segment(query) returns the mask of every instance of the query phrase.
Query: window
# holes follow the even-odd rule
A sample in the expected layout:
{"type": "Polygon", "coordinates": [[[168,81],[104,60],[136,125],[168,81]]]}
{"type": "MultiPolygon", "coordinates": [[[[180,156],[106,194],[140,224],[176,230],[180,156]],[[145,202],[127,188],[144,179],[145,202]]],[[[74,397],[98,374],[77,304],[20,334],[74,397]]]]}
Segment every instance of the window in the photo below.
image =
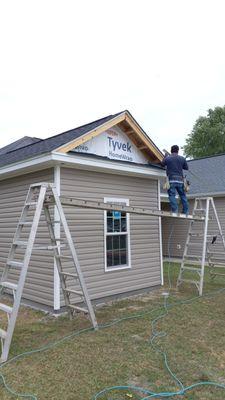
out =
{"type": "MultiPolygon", "coordinates": [[[[108,271],[121,269],[130,268],[130,235],[129,216],[126,212],[114,211],[104,211],[104,225],[105,257],[105,270],[108,271]]],[[[105,198],[104,202],[114,203],[118,205],[129,205],[129,200],[125,199],[105,198]]]]}

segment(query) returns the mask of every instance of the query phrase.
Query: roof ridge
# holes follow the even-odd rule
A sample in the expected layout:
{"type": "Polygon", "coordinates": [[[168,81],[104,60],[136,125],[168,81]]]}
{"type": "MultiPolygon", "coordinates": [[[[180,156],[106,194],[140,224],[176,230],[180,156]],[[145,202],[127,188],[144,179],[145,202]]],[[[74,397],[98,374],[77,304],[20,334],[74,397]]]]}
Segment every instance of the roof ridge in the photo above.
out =
{"type": "Polygon", "coordinates": [[[224,156],[225,156],[225,153],[218,153],[220,154],[211,155],[203,157],[196,158],[189,160],[187,160],[187,162],[198,161],[196,160],[201,160],[209,158],[224,156]]]}
{"type": "Polygon", "coordinates": [[[14,151],[16,151],[25,147],[27,147],[31,144],[35,144],[41,141],[42,139],[26,135],[21,138],[16,140],[15,141],[10,143],[6,145],[1,148],[0,149],[0,153],[1,155],[6,154],[8,154],[14,151]],[[23,142],[27,140],[28,139],[35,140],[33,143],[27,144],[22,145],[23,142]],[[20,146],[15,148],[7,151],[7,147],[8,148],[18,145],[20,146]],[[20,143],[21,145],[21,146],[19,145],[20,143]],[[4,150],[5,148],[5,152],[4,150]]]}
{"type": "Polygon", "coordinates": [[[9,154],[24,148],[26,147],[26,148],[37,144],[38,143],[45,140],[46,139],[40,139],[36,138],[39,140],[33,143],[27,144],[18,148],[11,150],[5,153],[5,154],[9,154]]]}

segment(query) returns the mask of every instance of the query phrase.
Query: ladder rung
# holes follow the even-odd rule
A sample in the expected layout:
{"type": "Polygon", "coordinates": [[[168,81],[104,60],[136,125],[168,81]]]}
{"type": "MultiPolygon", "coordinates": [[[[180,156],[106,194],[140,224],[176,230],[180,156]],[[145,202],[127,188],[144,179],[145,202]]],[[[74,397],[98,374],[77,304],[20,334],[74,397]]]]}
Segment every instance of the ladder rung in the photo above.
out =
{"type": "Polygon", "coordinates": [[[202,211],[206,212],[206,209],[202,208],[196,208],[192,211],[196,212],[194,211],[202,211]]]}
{"type": "Polygon", "coordinates": [[[217,258],[217,256],[220,256],[225,259],[225,252],[221,252],[215,251],[213,252],[209,250],[208,253],[209,256],[213,258],[217,258]]]}
{"type": "Polygon", "coordinates": [[[30,202],[26,202],[25,205],[26,206],[32,206],[37,205],[37,202],[31,201],[30,202]]]}
{"type": "Polygon", "coordinates": [[[187,243],[187,246],[190,247],[198,247],[203,245],[204,244],[200,242],[198,243],[194,243],[191,242],[187,243]]]}
{"type": "Polygon", "coordinates": [[[61,255],[57,255],[56,258],[60,259],[64,259],[70,261],[74,261],[72,257],[70,256],[61,255]]]}
{"type": "Polygon", "coordinates": [[[0,310],[1,310],[7,313],[7,314],[11,314],[12,312],[12,307],[9,306],[2,303],[0,303],[0,310]]]}
{"type": "Polygon", "coordinates": [[[194,284],[199,285],[199,281],[192,280],[188,279],[184,279],[182,278],[178,280],[180,281],[178,282],[183,282],[190,283],[194,284]]]}
{"type": "Polygon", "coordinates": [[[72,304],[69,304],[69,307],[78,311],[85,312],[83,313],[88,313],[88,310],[82,307],[77,306],[72,304]]]}
{"type": "Polygon", "coordinates": [[[84,295],[82,291],[72,290],[74,289],[65,288],[67,289],[64,289],[66,292],[75,294],[80,296],[83,297],[84,295]]]}
{"type": "Polygon", "coordinates": [[[14,244],[13,245],[22,247],[26,247],[28,243],[27,241],[16,241],[12,243],[14,244]]]}
{"type": "Polygon", "coordinates": [[[223,262],[222,263],[220,259],[220,261],[214,260],[210,260],[210,263],[213,263],[215,267],[217,265],[224,266],[225,268],[225,261],[223,262]]]}
{"type": "Polygon", "coordinates": [[[65,244],[60,244],[62,245],[57,245],[41,246],[34,246],[33,249],[36,250],[52,250],[56,248],[65,248],[68,246],[65,244]]]}
{"type": "Polygon", "coordinates": [[[181,268],[183,272],[183,270],[188,270],[196,272],[199,272],[197,273],[201,272],[201,268],[191,267],[182,266],[181,268]]]}
{"type": "Polygon", "coordinates": [[[5,282],[1,282],[0,285],[1,286],[5,288],[11,289],[13,290],[17,290],[18,285],[10,282],[4,281],[5,282]]]}
{"type": "Polygon", "coordinates": [[[1,329],[0,330],[0,338],[5,339],[7,334],[7,332],[5,330],[1,329]]]}
{"type": "Polygon", "coordinates": [[[65,272],[59,272],[60,275],[71,277],[78,278],[78,275],[76,274],[65,272]]]}
{"type": "Polygon", "coordinates": [[[6,264],[11,267],[17,268],[21,268],[25,265],[24,264],[23,262],[13,261],[7,261],[7,262],[6,264]]]}
{"type": "Polygon", "coordinates": [[[217,276],[215,275],[221,276],[225,276],[225,272],[224,274],[222,273],[221,273],[210,271],[210,275],[217,276]]]}
{"type": "Polygon", "coordinates": [[[25,221],[21,221],[17,224],[21,226],[27,225],[25,226],[31,226],[32,224],[32,222],[25,221]]]}
{"type": "MultiPolygon", "coordinates": [[[[204,234],[202,233],[196,233],[190,232],[189,235],[195,237],[204,237],[204,234]]],[[[215,235],[211,234],[208,234],[205,236],[210,237],[216,236],[216,233],[215,235]]]]}
{"type": "Polygon", "coordinates": [[[200,260],[203,258],[201,256],[195,255],[184,255],[184,257],[182,258],[189,259],[193,259],[200,260]]]}

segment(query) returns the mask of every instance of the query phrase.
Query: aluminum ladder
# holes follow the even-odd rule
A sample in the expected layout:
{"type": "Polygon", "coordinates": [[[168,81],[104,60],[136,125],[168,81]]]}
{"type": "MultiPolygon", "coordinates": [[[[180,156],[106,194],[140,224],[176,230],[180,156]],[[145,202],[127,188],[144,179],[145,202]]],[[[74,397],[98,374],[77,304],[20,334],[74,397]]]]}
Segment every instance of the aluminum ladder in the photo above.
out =
{"type": "Polygon", "coordinates": [[[202,295],[203,289],[205,264],[207,263],[210,268],[210,272],[213,277],[218,274],[212,269],[216,266],[218,254],[222,257],[221,264],[225,266],[225,240],[215,205],[214,201],[212,197],[200,197],[195,199],[193,210],[193,216],[200,216],[204,217],[202,221],[196,220],[191,220],[189,227],[179,274],[177,281],[177,288],[183,283],[187,282],[196,285],[200,296],[202,295]],[[220,241],[220,247],[222,250],[219,254],[215,246],[220,241]],[[212,231],[209,227],[209,224],[213,224],[212,231]]]}
{"type": "Polygon", "coordinates": [[[88,314],[91,320],[94,329],[98,329],[94,311],[87,290],[71,235],[61,203],[55,185],[48,183],[41,183],[31,185],[28,192],[15,233],[8,257],[0,282],[0,295],[2,296],[6,291],[13,294],[12,306],[0,302],[0,310],[7,314],[6,329],[0,329],[0,334],[2,349],[0,362],[7,361],[8,356],[15,326],[30,260],[33,250],[52,250],[54,255],[59,275],[66,306],[67,305],[71,318],[76,311],[80,311],[88,314]],[[44,219],[47,224],[50,241],[50,245],[38,246],[34,245],[40,219],[43,217],[42,210],[44,211],[44,219]],[[57,208],[59,219],[58,221],[54,220],[50,209],[50,205],[46,201],[49,195],[54,198],[54,204],[57,208]],[[54,226],[61,223],[64,231],[66,243],[61,243],[60,239],[56,237],[54,226]],[[67,272],[64,266],[63,260],[70,260],[74,267],[72,272],[67,272]],[[71,255],[63,256],[60,250],[65,248],[69,249],[71,255]],[[82,307],[76,305],[82,302],[82,307]],[[15,273],[17,278],[15,283],[15,273]]]}

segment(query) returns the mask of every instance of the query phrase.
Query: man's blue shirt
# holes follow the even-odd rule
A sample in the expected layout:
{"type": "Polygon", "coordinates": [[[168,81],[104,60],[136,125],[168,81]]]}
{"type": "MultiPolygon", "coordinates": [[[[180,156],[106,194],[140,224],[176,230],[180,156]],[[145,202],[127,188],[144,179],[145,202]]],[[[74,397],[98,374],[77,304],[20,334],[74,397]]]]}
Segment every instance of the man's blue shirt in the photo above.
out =
{"type": "Polygon", "coordinates": [[[167,175],[169,179],[169,181],[179,182],[183,182],[183,170],[188,170],[188,165],[186,159],[176,153],[172,153],[171,155],[165,157],[161,164],[163,165],[161,166],[166,166],[167,175]]]}

